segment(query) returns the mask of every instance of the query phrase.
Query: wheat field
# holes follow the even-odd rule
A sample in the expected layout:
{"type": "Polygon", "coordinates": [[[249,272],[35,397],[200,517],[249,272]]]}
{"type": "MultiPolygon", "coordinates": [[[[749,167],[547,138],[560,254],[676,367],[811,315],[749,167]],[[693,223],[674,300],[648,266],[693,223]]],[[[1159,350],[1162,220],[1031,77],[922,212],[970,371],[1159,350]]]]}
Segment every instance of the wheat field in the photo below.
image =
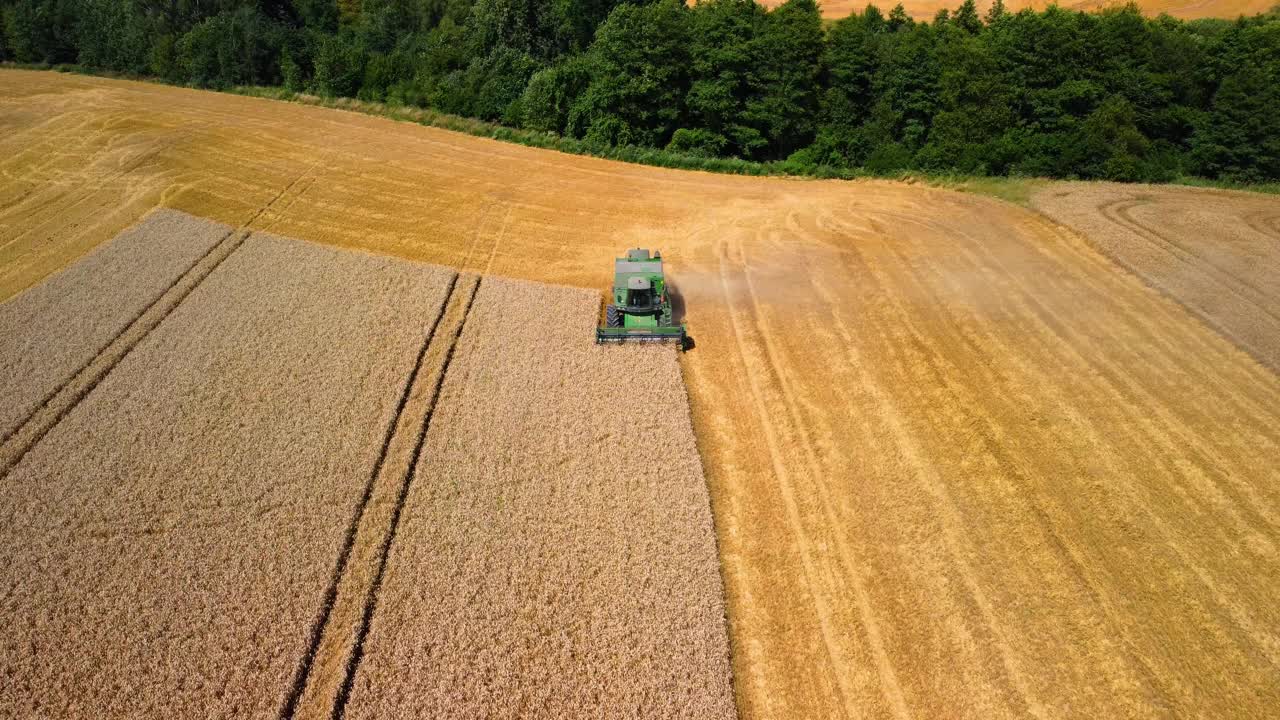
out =
{"type": "Polygon", "coordinates": [[[1109,257],[1204,320],[1274,371],[1280,372],[1280,201],[1274,197],[1185,187],[1126,186],[1108,183],[1062,183],[1033,195],[1032,205],[1049,217],[1082,234],[1109,257]]]}
{"type": "MultiPolygon", "coordinates": [[[[1144,14],[1152,17],[1163,14],[1182,19],[1213,18],[1234,19],[1241,15],[1250,16],[1270,10],[1276,4],[1271,0],[1136,0],[1136,5],[1144,14]]],[[[1048,0],[1006,0],[1005,6],[1008,11],[1016,12],[1025,8],[1043,10],[1053,4],[1070,11],[1095,11],[1125,5],[1117,0],[1071,0],[1055,3],[1048,0]]],[[[939,10],[955,11],[962,3],[949,0],[902,0],[903,8],[909,16],[919,21],[931,21],[939,10]]],[[[862,0],[820,0],[819,5],[824,18],[838,19],[864,10],[868,4],[862,0]]],[[[978,0],[977,7],[980,15],[986,15],[994,0],[978,0]]],[[[886,16],[898,2],[875,3],[886,16]]],[[[762,0],[765,7],[775,7],[781,4],[782,0],[762,0]]]]}
{"type": "Polygon", "coordinates": [[[167,210],[159,210],[109,243],[104,243],[77,263],[9,302],[0,305],[0,394],[6,401],[0,405],[0,438],[6,438],[65,383],[219,241],[231,232],[231,228],[167,210]]]}
{"type": "MultiPolygon", "coordinates": [[[[7,554],[1,567],[0,717],[274,717],[293,681],[333,572],[339,546],[367,483],[406,378],[435,314],[441,310],[451,273],[443,269],[354,254],[256,233],[216,269],[6,475],[0,487],[0,541],[7,554]]],[[[184,223],[197,237],[220,228],[184,223]]],[[[63,349],[53,342],[39,350],[57,356],[63,349]]],[[[98,273],[106,266],[92,261],[85,274],[98,273]]]]}
{"type": "Polygon", "coordinates": [[[735,718],[722,586],[707,495],[674,349],[667,347],[598,347],[589,342],[601,302],[597,293],[486,277],[480,284],[452,360],[410,485],[345,718],[422,717],[480,718],[531,717],[735,718]]]}
{"type": "MultiPolygon", "coordinates": [[[[614,256],[631,246],[661,248],[697,347],[680,359],[710,497],[725,590],[736,704],[743,717],[1266,717],[1280,702],[1274,589],[1279,583],[1280,378],[1151,279],[1112,260],[1104,243],[1034,210],[961,193],[903,183],[806,181],[679,172],[552,153],[344,112],[122,81],[4,70],[0,72],[0,231],[0,298],[30,286],[160,206],[231,225],[497,275],[604,290],[614,256]]],[[[1215,205],[1224,214],[1252,205],[1256,195],[1225,193],[1240,202],[1215,205]]]]}

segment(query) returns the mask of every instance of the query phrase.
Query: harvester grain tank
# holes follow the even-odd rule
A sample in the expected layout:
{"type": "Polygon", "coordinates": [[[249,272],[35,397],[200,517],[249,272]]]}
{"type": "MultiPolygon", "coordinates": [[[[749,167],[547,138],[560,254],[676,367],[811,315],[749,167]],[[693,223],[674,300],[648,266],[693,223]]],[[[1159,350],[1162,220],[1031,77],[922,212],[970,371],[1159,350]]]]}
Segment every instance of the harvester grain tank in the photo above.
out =
{"type": "Polygon", "coordinates": [[[675,342],[683,350],[687,341],[684,325],[673,320],[671,300],[664,274],[661,252],[639,249],[628,250],[625,256],[616,259],[611,301],[606,305],[604,326],[597,328],[596,343],[651,342],[675,342]]]}

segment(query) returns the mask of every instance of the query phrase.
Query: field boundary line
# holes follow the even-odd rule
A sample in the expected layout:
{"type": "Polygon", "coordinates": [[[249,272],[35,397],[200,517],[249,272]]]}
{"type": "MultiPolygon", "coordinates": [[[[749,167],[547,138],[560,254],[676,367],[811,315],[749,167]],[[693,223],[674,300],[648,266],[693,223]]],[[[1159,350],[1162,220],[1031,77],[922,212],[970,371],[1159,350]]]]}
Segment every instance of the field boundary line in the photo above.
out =
{"type": "Polygon", "coordinates": [[[68,414],[141,342],[157,327],[211,274],[255,232],[251,226],[292,188],[316,169],[314,164],[296,177],[238,227],[230,230],[161,292],[90,359],[56,389],[11,432],[0,441],[0,478],[4,477],[68,414]],[[200,269],[207,262],[208,268],[200,269]]]}
{"type": "Polygon", "coordinates": [[[330,720],[342,720],[364,652],[364,647],[376,610],[382,584],[405,504],[410,493],[414,477],[450,366],[483,278],[479,277],[472,287],[462,312],[461,318],[444,354],[439,372],[432,388],[424,420],[419,428],[407,469],[402,478],[392,514],[390,526],[380,549],[378,566],[365,600],[364,609],[351,653],[348,658],[345,675],[332,708],[330,720]]]}
{"type": "Polygon", "coordinates": [[[359,503],[347,529],[343,544],[322,601],[320,611],[312,626],[307,650],[296,667],[293,680],[279,714],[280,720],[287,720],[295,715],[302,700],[317,656],[336,602],[342,580],[347,570],[360,527],[380,476],[412,391],[422,369],[429,349],[436,336],[456,289],[459,276],[455,271],[451,277],[438,312],[419,348],[413,365],[405,380],[395,409],[387,425],[379,453],[371,470],[359,503]]]}
{"type": "MultiPolygon", "coordinates": [[[[1209,313],[1195,306],[1166,287],[1165,283],[1142,271],[1138,266],[1106,247],[1103,242],[1095,239],[1093,235],[1052,217],[1043,209],[1034,209],[1038,214],[1052,225],[1056,231],[1078,239],[1081,243],[1148,289],[1172,303],[1185,313],[1206,326],[1218,337],[1224,340],[1236,351],[1248,357],[1256,366],[1259,372],[1267,376],[1280,375],[1280,361],[1267,356],[1261,350],[1245,342],[1239,335],[1209,313]]],[[[1183,266],[1187,263],[1167,248],[1149,241],[1145,245],[1163,250],[1180,261],[1183,266]]],[[[1219,286],[1223,284],[1222,280],[1209,275],[1205,275],[1219,286]]],[[[1251,302],[1246,298],[1228,288],[1229,294],[1251,302]]],[[[1120,222],[1111,223],[1129,230],[1120,222]]]]}
{"type": "Polygon", "coordinates": [[[171,283],[157,293],[114,335],[95,351],[93,355],[43,398],[39,404],[11,430],[0,438],[0,447],[4,446],[10,438],[18,434],[26,424],[57,396],[62,390],[84,371],[108,348],[176,285],[198,265],[217,249],[235,230],[229,230],[204,253],[191,262],[171,283]]]}

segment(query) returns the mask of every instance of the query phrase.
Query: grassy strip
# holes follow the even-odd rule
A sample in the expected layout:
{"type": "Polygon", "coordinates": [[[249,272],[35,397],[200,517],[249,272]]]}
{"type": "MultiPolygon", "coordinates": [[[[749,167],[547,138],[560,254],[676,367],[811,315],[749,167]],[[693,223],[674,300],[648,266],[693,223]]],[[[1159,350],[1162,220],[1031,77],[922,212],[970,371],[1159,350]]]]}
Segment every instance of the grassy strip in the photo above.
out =
{"type": "MultiPolygon", "coordinates": [[[[1055,179],[1008,176],[980,176],[954,172],[905,170],[879,174],[863,168],[848,169],[824,165],[812,166],[785,161],[758,162],[734,158],[705,157],[637,146],[609,146],[547,132],[516,128],[477,119],[443,113],[428,108],[364,101],[351,98],[329,98],[291,91],[283,87],[235,86],[221,91],[244,96],[272,99],[356,112],[549,150],[659,167],[739,175],[787,177],[806,179],[852,179],[871,178],[924,183],[933,186],[990,196],[1027,207],[1031,194],[1055,179]]],[[[19,69],[54,71],[189,87],[157,78],[88,68],[78,65],[25,64],[8,62],[0,66],[19,69]]],[[[1182,175],[1168,184],[1275,194],[1280,194],[1280,182],[1248,184],[1182,175]]]]}
{"type": "Polygon", "coordinates": [[[427,108],[365,101],[349,98],[329,98],[294,92],[277,87],[238,86],[227,91],[242,95],[288,101],[335,109],[340,109],[469,134],[537,148],[660,167],[754,176],[787,176],[829,179],[849,179],[871,176],[867,171],[842,169],[828,166],[809,167],[783,161],[759,162],[733,158],[706,157],[637,146],[609,146],[547,132],[516,128],[486,121],[443,113],[427,108]]]}

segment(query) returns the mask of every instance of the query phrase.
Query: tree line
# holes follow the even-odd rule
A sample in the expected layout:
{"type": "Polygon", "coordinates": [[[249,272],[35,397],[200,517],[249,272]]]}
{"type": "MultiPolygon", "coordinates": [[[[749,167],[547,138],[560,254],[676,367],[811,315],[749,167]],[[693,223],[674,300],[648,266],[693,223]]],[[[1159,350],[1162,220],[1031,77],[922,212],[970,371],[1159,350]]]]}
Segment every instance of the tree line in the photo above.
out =
{"type": "Polygon", "coordinates": [[[1232,21],[1146,18],[1133,6],[1089,13],[1059,9],[1007,11],[999,0],[982,15],[971,0],[926,22],[914,21],[899,4],[886,15],[875,6],[835,22],[823,22],[815,0],[789,0],[771,11],[751,0],[706,0],[690,6],[670,0],[0,0],[0,60],[86,66],[204,87],[277,84],[293,91],[415,106],[576,138],[593,145],[656,148],[686,155],[780,162],[797,170],[858,168],[877,173],[909,170],[1155,181],[1190,175],[1244,182],[1280,179],[1280,10],[1232,21]]]}

